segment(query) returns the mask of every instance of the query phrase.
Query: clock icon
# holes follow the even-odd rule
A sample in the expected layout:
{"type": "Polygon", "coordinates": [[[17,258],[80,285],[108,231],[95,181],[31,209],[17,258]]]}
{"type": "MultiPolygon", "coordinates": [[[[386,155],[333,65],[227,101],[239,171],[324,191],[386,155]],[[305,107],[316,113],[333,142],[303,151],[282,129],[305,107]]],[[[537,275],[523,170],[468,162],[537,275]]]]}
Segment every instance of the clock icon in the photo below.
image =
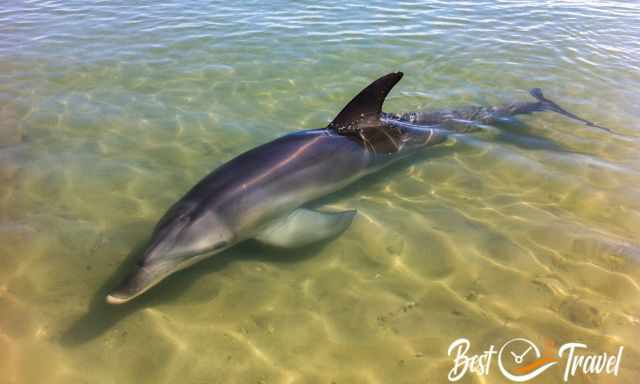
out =
{"type": "Polygon", "coordinates": [[[536,377],[552,366],[558,364],[559,359],[550,357],[543,357],[538,347],[530,340],[523,338],[514,338],[505,343],[501,348],[498,354],[498,365],[501,372],[506,378],[515,382],[524,382],[536,377]]]}

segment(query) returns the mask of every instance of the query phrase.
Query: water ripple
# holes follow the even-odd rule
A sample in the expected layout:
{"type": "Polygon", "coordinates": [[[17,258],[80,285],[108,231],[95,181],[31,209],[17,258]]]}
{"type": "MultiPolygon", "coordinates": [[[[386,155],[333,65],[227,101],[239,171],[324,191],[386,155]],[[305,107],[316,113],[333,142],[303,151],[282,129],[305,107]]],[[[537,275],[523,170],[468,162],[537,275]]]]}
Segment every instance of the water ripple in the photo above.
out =
{"type": "MultiPolygon", "coordinates": [[[[409,382],[446,377],[450,364],[445,353],[451,340],[468,336],[480,349],[510,336],[586,342],[596,350],[609,351],[639,335],[640,247],[637,238],[640,221],[640,130],[640,7],[627,1],[357,1],[141,2],[52,0],[8,2],[0,9],[0,316],[0,348],[10,353],[0,356],[0,369],[11,382],[345,382],[409,382]],[[338,209],[358,209],[359,215],[346,234],[322,246],[288,252],[247,245],[176,275],[132,307],[117,310],[102,303],[107,281],[134,246],[144,240],[163,210],[207,172],[243,151],[290,131],[325,126],[346,101],[371,79],[395,69],[407,73],[384,106],[389,112],[532,100],[526,91],[534,86],[571,111],[617,131],[613,136],[551,114],[536,114],[467,136],[458,136],[413,161],[356,185],[330,201],[338,209]]],[[[635,382],[640,360],[638,346],[626,343],[621,382],[635,382]]]]}

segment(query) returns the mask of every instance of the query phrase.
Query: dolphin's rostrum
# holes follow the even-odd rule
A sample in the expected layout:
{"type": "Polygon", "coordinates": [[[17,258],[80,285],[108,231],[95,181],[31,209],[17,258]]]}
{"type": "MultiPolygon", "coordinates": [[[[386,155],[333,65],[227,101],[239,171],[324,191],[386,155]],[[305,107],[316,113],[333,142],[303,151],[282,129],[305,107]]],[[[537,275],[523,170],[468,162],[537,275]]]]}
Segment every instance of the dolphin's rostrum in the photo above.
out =
{"type": "Polygon", "coordinates": [[[347,105],[326,128],[294,132],[245,152],[212,172],[198,183],[167,211],[156,226],[142,257],[135,269],[107,298],[107,302],[114,304],[124,303],[143,293],[169,275],[248,239],[282,247],[298,247],[336,236],[347,230],[357,211],[323,212],[306,208],[305,204],[340,189],[366,175],[376,171],[425,147],[443,142],[450,133],[465,131],[475,123],[489,124],[502,117],[545,110],[552,110],[594,126],[594,124],[569,113],[544,98],[538,89],[531,92],[539,101],[528,103],[516,103],[501,107],[476,107],[455,111],[417,112],[400,115],[382,113],[382,105],[386,96],[404,74],[399,72],[386,75],[373,82],[350,101],[347,105]]]}

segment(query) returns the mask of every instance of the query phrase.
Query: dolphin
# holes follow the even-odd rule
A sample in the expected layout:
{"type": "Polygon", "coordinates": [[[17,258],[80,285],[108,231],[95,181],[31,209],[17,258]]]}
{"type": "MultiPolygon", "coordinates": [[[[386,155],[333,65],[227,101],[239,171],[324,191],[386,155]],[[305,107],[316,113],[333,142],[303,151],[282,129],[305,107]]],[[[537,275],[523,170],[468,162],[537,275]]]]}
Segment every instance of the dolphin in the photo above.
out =
{"type": "Polygon", "coordinates": [[[382,104],[392,88],[404,75],[400,72],[388,74],[374,81],[351,100],[327,127],[293,132],[241,154],[213,171],[199,182],[169,209],[156,225],[137,265],[116,289],[109,293],[106,299],[111,304],[124,303],[140,295],[170,275],[248,239],[254,239],[270,245],[282,247],[298,247],[334,237],[346,230],[357,211],[324,212],[308,208],[305,204],[336,191],[361,178],[412,154],[421,148],[443,142],[447,136],[447,131],[436,126],[420,126],[385,117],[382,113],[382,104]]]}
{"type": "Polygon", "coordinates": [[[399,115],[382,113],[382,105],[387,95],[403,76],[402,72],[394,72],[377,79],[355,96],[325,128],[299,131],[288,134],[243,153],[211,172],[168,209],[155,227],[140,259],[132,271],[117,288],[107,295],[106,301],[111,304],[125,303],[142,294],[168,276],[225,250],[245,240],[252,239],[277,247],[300,247],[337,236],[348,228],[356,214],[355,210],[332,212],[310,209],[307,204],[423,149],[444,142],[450,134],[463,131],[448,123],[453,119],[475,120],[485,124],[502,115],[538,110],[542,108],[518,104],[511,108],[485,109],[470,114],[461,112],[430,115],[419,113],[399,115]]]}

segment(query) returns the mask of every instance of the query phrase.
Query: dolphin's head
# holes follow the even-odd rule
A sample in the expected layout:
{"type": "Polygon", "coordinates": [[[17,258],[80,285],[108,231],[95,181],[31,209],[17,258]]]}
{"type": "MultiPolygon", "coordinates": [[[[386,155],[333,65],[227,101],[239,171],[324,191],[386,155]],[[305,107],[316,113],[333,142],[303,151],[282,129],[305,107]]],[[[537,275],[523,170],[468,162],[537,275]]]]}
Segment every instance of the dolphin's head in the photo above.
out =
{"type": "Polygon", "coordinates": [[[200,210],[195,206],[181,205],[172,208],[159,222],[142,257],[138,262],[133,272],[127,276],[121,284],[107,296],[106,301],[111,304],[120,304],[129,301],[145,292],[166,277],[175,272],[188,267],[229,247],[234,237],[226,224],[213,212],[209,210],[200,210]]]}

